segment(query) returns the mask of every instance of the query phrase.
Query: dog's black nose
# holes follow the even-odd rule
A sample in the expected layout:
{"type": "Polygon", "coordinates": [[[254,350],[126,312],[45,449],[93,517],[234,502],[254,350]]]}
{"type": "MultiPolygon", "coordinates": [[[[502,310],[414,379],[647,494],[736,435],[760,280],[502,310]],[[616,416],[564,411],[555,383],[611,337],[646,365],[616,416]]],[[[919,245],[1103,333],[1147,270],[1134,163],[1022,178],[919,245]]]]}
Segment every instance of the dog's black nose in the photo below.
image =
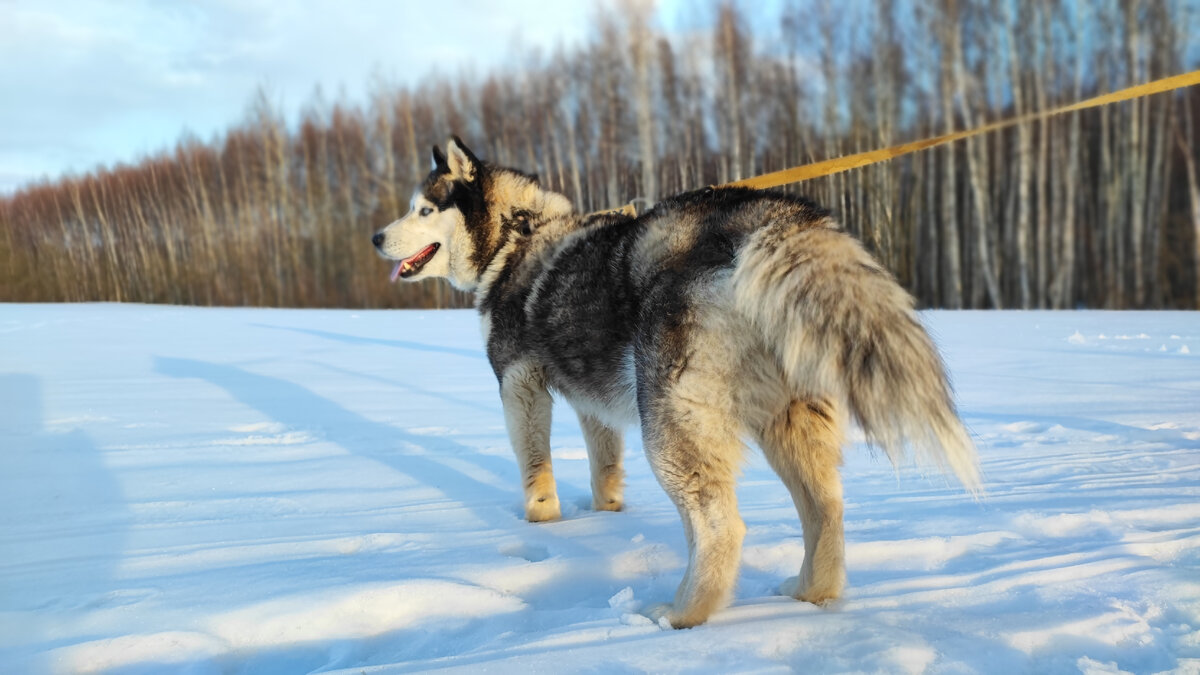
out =
{"type": "Polygon", "coordinates": [[[381,246],[384,240],[384,234],[381,232],[375,234],[372,239],[372,243],[377,247],[381,246]]]}

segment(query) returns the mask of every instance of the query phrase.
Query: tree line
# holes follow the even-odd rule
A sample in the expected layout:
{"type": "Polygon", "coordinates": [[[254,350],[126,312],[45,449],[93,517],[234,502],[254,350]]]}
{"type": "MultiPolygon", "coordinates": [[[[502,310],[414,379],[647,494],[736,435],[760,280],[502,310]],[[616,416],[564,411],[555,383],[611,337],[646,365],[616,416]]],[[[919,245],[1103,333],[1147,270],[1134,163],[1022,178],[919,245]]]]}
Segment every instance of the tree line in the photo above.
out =
{"type": "MultiPolygon", "coordinates": [[[[629,0],[596,12],[587,42],[553,50],[523,49],[509,68],[485,76],[430,77],[414,87],[376,83],[366,103],[312,99],[291,122],[260,92],[244,120],[213,140],[184,137],[173,148],[138,162],[30,185],[0,201],[0,301],[99,301],[306,307],[465,307],[471,299],[440,282],[390,286],[369,235],[407,211],[411,192],[429,169],[429,147],[456,132],[484,159],[538,173],[544,185],[567,194],[583,212],[635,202],[643,209],[668,195],[777,169],[935,135],[1050,107],[1197,67],[1187,39],[1200,21],[1198,0],[882,0],[870,3],[788,2],[771,17],[730,2],[715,2],[669,33],[656,25],[650,4],[629,0]]],[[[824,204],[891,269],[923,306],[955,308],[1200,307],[1200,87],[1052,118],[789,188],[824,204]]]]}

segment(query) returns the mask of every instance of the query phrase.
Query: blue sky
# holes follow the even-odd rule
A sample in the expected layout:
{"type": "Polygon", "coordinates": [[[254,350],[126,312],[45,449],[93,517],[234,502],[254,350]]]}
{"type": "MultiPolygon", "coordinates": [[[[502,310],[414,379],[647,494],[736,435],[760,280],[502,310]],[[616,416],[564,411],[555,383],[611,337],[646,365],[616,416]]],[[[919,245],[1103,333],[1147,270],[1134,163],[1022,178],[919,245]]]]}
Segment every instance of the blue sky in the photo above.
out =
{"type": "MultiPolygon", "coordinates": [[[[647,0],[0,0],[0,196],[34,180],[125,162],[172,147],[185,131],[207,140],[240,120],[260,85],[291,121],[319,86],[327,100],[361,101],[375,83],[411,85],[437,71],[453,75],[466,68],[483,73],[532,46],[572,45],[589,38],[597,8],[647,0]]],[[[708,0],[657,0],[657,21],[676,33],[709,25],[712,3],[708,0]]],[[[742,6],[770,43],[783,0],[742,0],[742,6]]],[[[862,9],[866,3],[845,3],[845,10],[862,9]]],[[[1200,25],[1200,12],[1191,12],[1192,25],[1200,25]]],[[[1191,63],[1200,48],[1193,40],[1191,63]]]]}
{"type": "Polygon", "coordinates": [[[260,85],[291,119],[319,85],[328,100],[341,99],[341,93],[360,101],[376,80],[401,84],[415,83],[436,69],[452,75],[464,67],[484,72],[518,51],[515,47],[569,45],[586,39],[598,1],[496,0],[305,0],[207,0],[188,2],[172,0],[0,0],[0,195],[34,180],[126,161],[172,146],[185,130],[206,140],[240,119],[260,85]]]}

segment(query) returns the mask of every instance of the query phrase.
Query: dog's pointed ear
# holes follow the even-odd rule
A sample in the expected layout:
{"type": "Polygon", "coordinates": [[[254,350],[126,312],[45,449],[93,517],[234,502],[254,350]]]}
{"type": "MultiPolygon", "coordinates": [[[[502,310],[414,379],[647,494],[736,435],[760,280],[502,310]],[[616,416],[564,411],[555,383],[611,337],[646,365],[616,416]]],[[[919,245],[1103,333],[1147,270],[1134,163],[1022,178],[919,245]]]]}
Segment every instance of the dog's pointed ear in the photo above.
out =
{"type": "Polygon", "coordinates": [[[456,135],[452,137],[447,146],[447,155],[450,174],[453,178],[460,179],[468,183],[474,181],[478,174],[479,162],[475,156],[456,135]]]}
{"type": "Polygon", "coordinates": [[[449,173],[450,171],[446,155],[438,146],[434,145],[432,149],[433,170],[439,173],[449,173]]]}

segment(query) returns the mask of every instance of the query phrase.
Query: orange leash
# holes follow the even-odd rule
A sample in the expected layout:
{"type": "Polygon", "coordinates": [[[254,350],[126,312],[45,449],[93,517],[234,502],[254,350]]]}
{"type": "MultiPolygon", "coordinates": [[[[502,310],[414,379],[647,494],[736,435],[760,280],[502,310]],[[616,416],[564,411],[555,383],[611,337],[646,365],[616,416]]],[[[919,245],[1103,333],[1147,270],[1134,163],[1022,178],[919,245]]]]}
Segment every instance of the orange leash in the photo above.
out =
{"type": "MultiPolygon", "coordinates": [[[[853,154],[781,170],[712,187],[746,187],[756,189],[766,189],[835,174],[877,163],[929,148],[1021,124],[1067,113],[1125,101],[1200,84],[1200,69],[1188,73],[1172,76],[1133,86],[1071,104],[1044,111],[1030,113],[969,129],[871,151],[853,154]]],[[[591,215],[606,213],[622,213],[636,217],[636,208],[632,203],[621,207],[597,212],[591,215]]]]}

